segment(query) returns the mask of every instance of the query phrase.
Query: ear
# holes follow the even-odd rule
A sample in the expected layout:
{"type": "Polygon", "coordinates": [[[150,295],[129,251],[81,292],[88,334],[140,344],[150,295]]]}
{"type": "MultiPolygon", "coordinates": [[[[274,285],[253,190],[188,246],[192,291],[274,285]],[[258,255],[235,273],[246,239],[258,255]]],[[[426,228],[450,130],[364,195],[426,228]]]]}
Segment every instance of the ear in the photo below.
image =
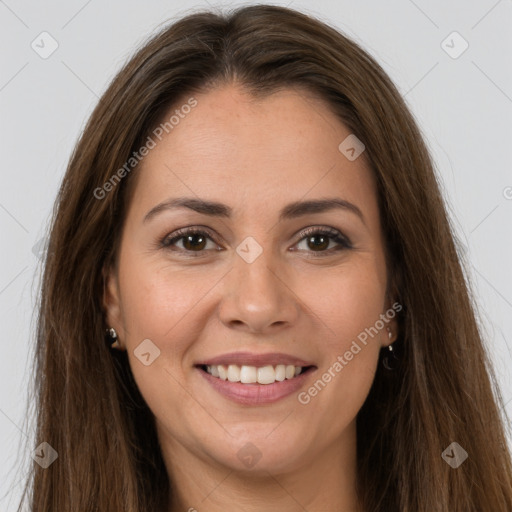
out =
{"type": "Polygon", "coordinates": [[[403,308],[401,301],[401,294],[403,279],[401,268],[394,265],[388,270],[388,281],[386,293],[385,308],[383,313],[386,317],[386,325],[383,331],[383,347],[387,347],[396,341],[400,333],[399,332],[401,322],[399,322],[398,318],[403,308]],[[389,332],[391,332],[391,337],[389,336],[389,332]]]}
{"type": "Polygon", "coordinates": [[[382,346],[386,347],[390,345],[395,342],[398,337],[399,333],[399,328],[398,315],[402,310],[402,306],[399,302],[394,300],[391,297],[386,300],[386,304],[385,311],[382,313],[385,317],[385,327],[383,330],[383,341],[382,346]]]}
{"type": "Polygon", "coordinates": [[[119,348],[125,349],[124,343],[125,337],[124,322],[123,322],[119,288],[119,282],[116,270],[113,265],[105,265],[102,270],[103,282],[103,290],[102,305],[105,313],[105,317],[108,328],[112,327],[116,330],[118,337],[119,348]]]}

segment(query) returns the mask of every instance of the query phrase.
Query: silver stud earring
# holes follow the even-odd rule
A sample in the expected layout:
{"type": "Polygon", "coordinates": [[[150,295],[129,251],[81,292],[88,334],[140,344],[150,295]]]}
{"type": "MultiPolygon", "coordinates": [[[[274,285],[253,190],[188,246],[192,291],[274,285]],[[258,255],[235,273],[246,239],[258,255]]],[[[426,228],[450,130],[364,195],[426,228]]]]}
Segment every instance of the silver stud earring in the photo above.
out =
{"type": "MultiPolygon", "coordinates": [[[[393,344],[388,345],[386,355],[382,358],[382,363],[385,368],[390,371],[396,369],[399,359],[397,358],[392,346],[393,344]]],[[[393,335],[390,328],[388,326],[387,328],[389,341],[393,338],[393,335]]]]}
{"type": "Polygon", "coordinates": [[[115,329],[111,327],[111,328],[107,329],[107,333],[108,339],[107,343],[109,343],[110,344],[111,348],[118,349],[120,348],[118,337],[117,333],[115,329]]]}

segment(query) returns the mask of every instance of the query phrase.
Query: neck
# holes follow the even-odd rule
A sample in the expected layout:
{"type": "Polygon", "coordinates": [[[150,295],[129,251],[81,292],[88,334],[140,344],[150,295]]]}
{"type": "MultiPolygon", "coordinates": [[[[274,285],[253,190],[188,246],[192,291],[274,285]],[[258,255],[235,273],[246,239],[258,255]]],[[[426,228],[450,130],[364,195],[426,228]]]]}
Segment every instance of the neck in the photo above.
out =
{"type": "Polygon", "coordinates": [[[258,512],[270,510],[280,510],[280,512],[324,512],[328,510],[347,512],[363,512],[356,495],[356,435],[354,422],[343,433],[334,445],[326,447],[322,452],[315,452],[314,456],[303,461],[302,465],[285,472],[273,472],[271,468],[255,466],[252,470],[242,471],[219,465],[214,461],[197,456],[168,436],[160,435],[164,459],[171,482],[171,501],[168,508],[169,512],[201,512],[205,510],[212,512],[222,512],[240,508],[247,512],[258,512]]]}

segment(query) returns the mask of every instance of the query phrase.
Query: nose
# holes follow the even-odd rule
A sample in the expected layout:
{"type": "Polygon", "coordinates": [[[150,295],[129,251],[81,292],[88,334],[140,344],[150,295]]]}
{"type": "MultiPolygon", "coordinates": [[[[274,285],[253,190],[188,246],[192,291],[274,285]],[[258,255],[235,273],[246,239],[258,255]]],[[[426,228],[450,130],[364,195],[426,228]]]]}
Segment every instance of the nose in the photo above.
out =
{"type": "Polygon", "coordinates": [[[248,263],[236,254],[233,269],[225,276],[223,295],[219,308],[219,315],[221,322],[229,328],[235,328],[245,332],[268,334],[273,334],[280,330],[291,326],[296,322],[300,309],[298,298],[292,289],[293,285],[288,275],[284,274],[283,265],[278,265],[272,261],[272,255],[267,256],[268,251],[264,251],[253,263],[248,263]]]}

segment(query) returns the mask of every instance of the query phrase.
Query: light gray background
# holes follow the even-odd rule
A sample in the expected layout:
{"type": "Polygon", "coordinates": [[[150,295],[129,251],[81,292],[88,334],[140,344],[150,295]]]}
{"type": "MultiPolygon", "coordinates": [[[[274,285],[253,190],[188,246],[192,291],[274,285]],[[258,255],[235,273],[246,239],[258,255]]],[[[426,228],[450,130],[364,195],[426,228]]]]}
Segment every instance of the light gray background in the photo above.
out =
{"type": "MultiPolygon", "coordinates": [[[[0,365],[0,507],[2,511],[15,510],[25,469],[18,470],[18,461],[30,461],[30,453],[20,443],[34,438],[24,415],[31,370],[30,364],[40,261],[32,249],[45,234],[53,202],[73,146],[91,110],[121,65],[150,34],[167,22],[190,11],[211,6],[242,6],[241,2],[208,3],[118,0],[106,3],[98,0],[46,1],[0,0],[0,86],[1,152],[0,225],[2,236],[0,268],[0,308],[2,335],[0,365]],[[45,30],[58,42],[58,48],[47,60],[40,57],[30,45],[45,30]]],[[[468,275],[472,282],[508,412],[512,415],[512,241],[512,176],[511,167],[512,75],[510,59],[512,52],[512,0],[451,1],[401,0],[364,2],[323,0],[280,3],[320,17],[363,45],[387,71],[405,97],[426,138],[439,170],[456,229],[464,243],[469,262],[468,275]],[[468,49],[457,58],[450,57],[440,44],[455,30],[469,43],[468,49]]],[[[462,47],[452,36],[447,42],[455,53],[462,47]]]]}

